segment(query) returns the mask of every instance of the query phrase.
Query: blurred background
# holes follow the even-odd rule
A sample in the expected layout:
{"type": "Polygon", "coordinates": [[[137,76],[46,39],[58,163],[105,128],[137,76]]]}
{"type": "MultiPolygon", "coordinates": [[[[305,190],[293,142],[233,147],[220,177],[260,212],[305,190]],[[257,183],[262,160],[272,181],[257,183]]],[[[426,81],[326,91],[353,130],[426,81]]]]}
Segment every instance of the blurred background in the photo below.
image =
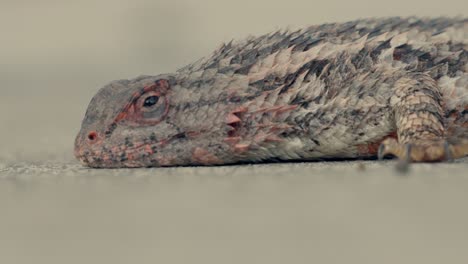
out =
{"type": "Polygon", "coordinates": [[[393,161],[319,162],[185,168],[160,168],[129,170],[93,170],[82,167],[73,157],[73,142],[89,102],[98,89],[112,80],[171,72],[208,54],[224,42],[287,27],[293,28],[329,22],[339,22],[367,17],[408,16],[468,16],[467,0],[325,0],[291,0],[283,1],[261,0],[101,0],[40,0],[0,0],[0,264],[31,263],[64,264],[83,263],[201,263],[232,264],[251,263],[409,263],[468,263],[468,212],[466,204],[468,197],[468,158],[454,163],[413,165],[406,176],[396,174],[393,161]]]}
{"type": "Polygon", "coordinates": [[[356,0],[352,1],[332,0],[323,1],[297,0],[280,1],[260,0],[238,0],[234,1],[214,0],[100,0],[63,1],[47,0],[0,0],[0,158],[9,161],[27,160],[32,161],[73,160],[72,152],[73,142],[88,104],[95,92],[102,86],[115,79],[132,78],[142,74],[155,74],[171,72],[208,54],[223,42],[251,35],[256,35],[287,27],[293,28],[320,23],[351,20],[364,17],[401,16],[451,16],[468,14],[468,5],[465,0],[427,1],[394,0],[390,1],[356,0]]]}

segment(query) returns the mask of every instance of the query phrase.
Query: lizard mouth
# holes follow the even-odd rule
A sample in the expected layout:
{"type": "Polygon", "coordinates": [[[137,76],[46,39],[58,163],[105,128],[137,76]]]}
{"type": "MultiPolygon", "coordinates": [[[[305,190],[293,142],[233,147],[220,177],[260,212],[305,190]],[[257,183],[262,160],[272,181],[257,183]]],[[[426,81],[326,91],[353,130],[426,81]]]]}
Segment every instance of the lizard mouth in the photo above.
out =
{"type": "Polygon", "coordinates": [[[130,168],[143,167],[152,167],[171,166],[171,159],[166,158],[156,157],[160,149],[175,139],[181,139],[185,138],[185,133],[179,133],[165,139],[154,142],[137,142],[130,145],[131,146],[122,144],[117,146],[109,147],[104,146],[102,141],[94,142],[92,145],[88,144],[81,144],[80,139],[77,139],[77,141],[74,153],[76,158],[84,165],[93,168],[119,168],[126,167],[130,168]]]}

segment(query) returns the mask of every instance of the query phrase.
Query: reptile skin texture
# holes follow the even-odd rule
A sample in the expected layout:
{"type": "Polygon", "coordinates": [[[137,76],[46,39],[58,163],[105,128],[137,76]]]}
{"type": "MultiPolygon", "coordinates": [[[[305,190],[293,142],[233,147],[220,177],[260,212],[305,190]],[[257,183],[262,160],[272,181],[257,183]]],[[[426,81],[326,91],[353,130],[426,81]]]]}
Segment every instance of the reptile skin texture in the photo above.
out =
{"type": "Polygon", "coordinates": [[[297,30],[284,30],[223,44],[211,54],[173,73],[138,77],[134,79],[113,81],[99,90],[90,103],[75,143],[75,156],[86,166],[100,168],[178,166],[189,165],[213,165],[270,161],[379,158],[393,156],[408,162],[436,162],[468,156],[468,18],[396,18],[364,19],[343,23],[334,23],[312,26],[297,30]]]}

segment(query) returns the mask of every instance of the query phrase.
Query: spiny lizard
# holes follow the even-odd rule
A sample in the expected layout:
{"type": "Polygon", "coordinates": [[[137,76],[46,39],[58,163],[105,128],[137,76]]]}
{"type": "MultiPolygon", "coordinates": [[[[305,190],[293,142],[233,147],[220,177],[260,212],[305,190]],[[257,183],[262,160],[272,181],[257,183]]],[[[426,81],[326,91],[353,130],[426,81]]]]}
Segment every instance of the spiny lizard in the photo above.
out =
{"type": "Polygon", "coordinates": [[[173,73],[154,76],[141,76],[131,80],[114,81],[102,88],[91,101],[75,143],[75,156],[84,164],[91,167],[134,167],[231,164],[241,162],[258,162],[268,160],[312,160],[332,158],[369,158],[393,155],[403,160],[416,162],[439,161],[468,156],[468,18],[422,18],[363,19],[344,23],[335,23],[313,26],[295,31],[285,30],[224,44],[210,55],[173,73]]]}

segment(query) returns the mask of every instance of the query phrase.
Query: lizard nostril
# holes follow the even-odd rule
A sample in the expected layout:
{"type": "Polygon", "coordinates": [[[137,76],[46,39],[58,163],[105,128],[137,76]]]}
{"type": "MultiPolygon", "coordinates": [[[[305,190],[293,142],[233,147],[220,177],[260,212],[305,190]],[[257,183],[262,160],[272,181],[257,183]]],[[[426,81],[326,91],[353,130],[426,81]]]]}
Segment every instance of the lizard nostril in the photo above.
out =
{"type": "Polygon", "coordinates": [[[88,140],[91,141],[95,141],[97,138],[98,137],[97,132],[93,131],[89,133],[88,136],[88,140]]]}

